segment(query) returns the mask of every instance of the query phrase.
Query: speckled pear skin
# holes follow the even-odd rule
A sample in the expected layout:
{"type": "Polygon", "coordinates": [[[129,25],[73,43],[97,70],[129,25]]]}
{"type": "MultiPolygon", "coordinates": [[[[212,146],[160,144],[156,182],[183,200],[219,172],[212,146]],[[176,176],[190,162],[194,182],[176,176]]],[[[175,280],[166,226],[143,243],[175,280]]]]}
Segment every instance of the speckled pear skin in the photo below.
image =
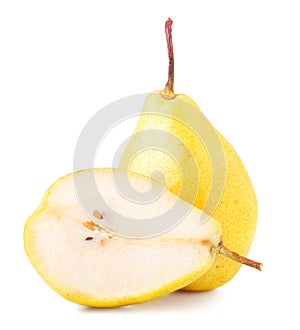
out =
{"type": "MultiPolygon", "coordinates": [[[[224,244],[240,254],[246,256],[250,249],[255,233],[258,214],[258,204],[253,186],[248,174],[241,160],[233,148],[225,138],[218,132],[219,139],[224,149],[226,164],[226,180],[221,200],[219,205],[212,215],[216,220],[220,222],[222,226],[223,238],[224,244]]],[[[242,265],[224,256],[218,254],[212,267],[205,275],[185,288],[186,290],[197,291],[201,291],[210,290],[221,286],[229,281],[233,278],[242,265]]],[[[201,203],[196,203],[195,206],[201,208],[201,203]]]]}
{"type": "MultiPolygon", "coordinates": [[[[207,148],[191,130],[180,122],[189,123],[193,120],[190,115],[197,108],[200,116],[201,111],[193,100],[184,94],[177,94],[171,99],[164,98],[160,90],[148,95],[133,135],[126,149],[120,162],[120,167],[149,176],[158,170],[164,173],[166,186],[169,190],[183,199],[194,204],[198,208],[203,209],[211,188],[212,172],[210,157],[207,148]],[[164,131],[176,137],[189,148],[189,155],[181,151],[179,144],[169,145],[172,143],[167,137],[160,145],[162,152],[151,148],[138,154],[136,152],[146,148],[148,141],[142,138],[139,133],[149,130],[153,130],[153,141],[156,137],[155,130],[164,131]],[[196,161],[198,173],[192,173],[192,161],[196,161]],[[195,175],[201,177],[201,185],[195,186],[195,175]],[[183,180],[190,189],[181,189],[183,180]],[[173,158],[162,150],[171,150],[173,158]],[[161,112],[167,116],[157,116],[154,112],[161,112]],[[197,192],[196,198],[194,198],[195,187],[197,192]]],[[[240,158],[228,141],[215,129],[218,141],[221,145],[226,168],[225,173],[225,182],[222,194],[219,198],[217,207],[210,215],[222,224],[223,241],[226,246],[244,256],[248,254],[255,233],[258,211],[257,201],[253,186],[245,168],[240,158]]],[[[214,289],[226,283],[234,277],[241,265],[221,255],[217,255],[214,264],[208,272],[196,281],[185,287],[186,290],[197,291],[202,291],[214,289]]],[[[223,169],[213,168],[216,172],[223,169]]]]}

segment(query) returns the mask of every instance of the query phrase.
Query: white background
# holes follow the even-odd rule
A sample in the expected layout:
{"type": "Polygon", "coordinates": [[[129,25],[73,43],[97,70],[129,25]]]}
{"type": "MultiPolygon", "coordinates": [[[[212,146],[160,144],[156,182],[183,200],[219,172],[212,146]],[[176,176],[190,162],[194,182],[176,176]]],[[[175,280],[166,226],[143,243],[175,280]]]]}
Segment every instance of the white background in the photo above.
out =
{"type": "MultiPolygon", "coordinates": [[[[1,186],[1,309],[0,328],[15,329],[18,325],[34,329],[75,329],[179,327],[226,329],[270,328],[277,325],[295,329],[300,323],[298,317],[299,301],[299,169],[300,53],[300,6],[298,1],[129,1],[0,1],[0,30],[1,186]],[[118,309],[88,309],[68,302],[47,287],[32,268],[23,250],[23,227],[27,218],[38,205],[44,192],[55,179],[72,171],[72,161],[75,145],[82,128],[92,115],[111,102],[125,96],[161,89],[165,84],[168,63],[164,32],[164,22],[169,16],[174,20],[173,33],[175,56],[175,90],[189,95],[196,101],[208,118],[231,142],[245,163],[255,186],[259,202],[260,212],[256,236],[249,256],[264,262],[263,273],[244,267],[230,283],[212,292],[200,293],[178,292],[152,302],[118,309]]],[[[111,135],[108,142],[109,148],[98,157],[95,166],[109,166],[111,157],[121,135],[131,133],[129,124],[127,129],[111,135]]]]}

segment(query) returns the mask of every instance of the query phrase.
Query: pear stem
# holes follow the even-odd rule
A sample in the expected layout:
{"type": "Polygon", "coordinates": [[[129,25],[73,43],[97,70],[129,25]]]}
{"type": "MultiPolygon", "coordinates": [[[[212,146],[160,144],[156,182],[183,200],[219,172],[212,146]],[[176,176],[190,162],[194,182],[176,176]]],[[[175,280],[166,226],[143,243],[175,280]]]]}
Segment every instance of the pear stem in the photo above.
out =
{"type": "Polygon", "coordinates": [[[224,245],[222,241],[221,241],[218,246],[213,249],[215,252],[223,255],[233,260],[243,264],[259,270],[262,271],[262,268],[263,264],[246,258],[242,256],[241,256],[237,253],[232,251],[226,247],[224,245]]]}
{"type": "Polygon", "coordinates": [[[172,32],[172,26],[173,22],[169,17],[165,24],[165,31],[167,43],[168,55],[169,60],[168,75],[168,80],[166,84],[164,89],[162,90],[161,94],[164,98],[169,99],[175,98],[174,89],[174,55],[173,51],[172,32]]]}

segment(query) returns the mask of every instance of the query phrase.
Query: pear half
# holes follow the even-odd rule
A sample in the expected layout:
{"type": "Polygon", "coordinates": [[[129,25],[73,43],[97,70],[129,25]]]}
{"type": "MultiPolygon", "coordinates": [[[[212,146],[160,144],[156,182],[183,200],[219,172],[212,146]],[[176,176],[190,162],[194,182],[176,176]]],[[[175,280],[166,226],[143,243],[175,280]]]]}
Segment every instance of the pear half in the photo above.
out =
{"type": "MultiPolygon", "coordinates": [[[[203,212],[191,205],[190,211],[180,223],[169,231],[159,236],[145,239],[136,239],[117,236],[103,229],[98,223],[104,214],[109,217],[111,209],[123,216],[141,219],[157,216],[172,208],[175,202],[185,205],[186,203],[154,181],[141,175],[114,169],[93,169],[78,172],[65,176],[54,183],[46,193],[38,209],[30,217],[25,225],[24,236],[25,250],[33,266],[50,287],[67,299],[78,304],[97,307],[113,307],[143,302],[162,296],[187,285],[203,275],[212,266],[217,251],[213,248],[221,245],[221,226],[213,219],[209,217],[205,223],[199,223],[203,212]],[[92,170],[98,188],[108,206],[101,209],[91,210],[95,218],[88,217],[77,197],[74,180],[79,179],[83,186],[92,170]],[[153,188],[162,189],[161,194],[151,203],[146,205],[133,203],[119,192],[114,182],[116,177],[120,185],[127,183],[128,177],[133,189],[142,193],[153,188]]],[[[85,195],[87,201],[94,196],[85,195]]]]}

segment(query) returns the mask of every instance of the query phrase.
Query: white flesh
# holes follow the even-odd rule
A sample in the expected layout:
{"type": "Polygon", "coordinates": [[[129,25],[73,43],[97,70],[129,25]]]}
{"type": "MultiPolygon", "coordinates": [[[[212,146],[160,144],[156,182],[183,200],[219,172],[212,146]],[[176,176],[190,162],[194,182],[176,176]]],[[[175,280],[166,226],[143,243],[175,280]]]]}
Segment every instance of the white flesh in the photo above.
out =
{"type": "MultiPolygon", "coordinates": [[[[73,174],[59,180],[53,185],[45,196],[41,206],[28,222],[25,231],[25,247],[30,259],[37,270],[48,283],[68,299],[75,301],[93,300],[98,301],[122,300],[127,297],[133,301],[146,300],[146,296],[152,293],[162,291],[158,295],[166,294],[194,280],[210,267],[214,259],[214,254],[211,250],[211,246],[216,246],[220,240],[220,226],[211,218],[201,225],[198,220],[203,212],[193,207],[187,217],[177,226],[163,235],[146,239],[131,239],[119,237],[102,230],[92,230],[87,228],[86,223],[92,224],[91,220],[82,209],[78,201],[74,187],[73,174]],[[89,236],[93,239],[86,240],[89,236]]],[[[98,186],[110,206],[125,216],[142,219],[158,215],[172,207],[177,200],[176,196],[165,190],[160,195],[151,205],[138,205],[123,198],[114,187],[112,173],[117,173],[118,180],[125,178],[125,172],[117,170],[98,169],[95,173],[98,186]]],[[[154,183],[144,177],[134,174],[130,174],[130,181],[134,188],[140,191],[148,191],[154,183]]],[[[82,171],[75,174],[84,182],[87,171],[82,171]]],[[[94,197],[86,195],[87,199],[94,197]]],[[[105,213],[106,210],[98,210],[105,213]]]]}

